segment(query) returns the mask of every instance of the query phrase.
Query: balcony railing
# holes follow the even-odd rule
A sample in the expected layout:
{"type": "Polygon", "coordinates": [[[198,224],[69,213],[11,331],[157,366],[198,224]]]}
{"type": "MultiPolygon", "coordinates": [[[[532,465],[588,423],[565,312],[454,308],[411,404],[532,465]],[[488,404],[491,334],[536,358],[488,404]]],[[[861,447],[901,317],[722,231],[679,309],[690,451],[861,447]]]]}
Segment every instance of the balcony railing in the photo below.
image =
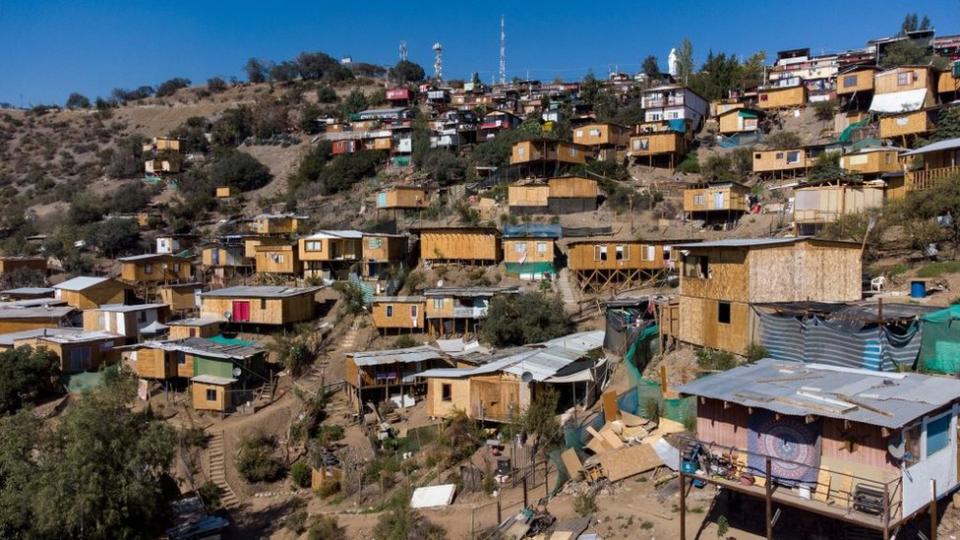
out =
{"type": "Polygon", "coordinates": [[[960,174],[960,166],[953,166],[951,167],[944,167],[924,170],[910,171],[906,172],[906,186],[908,190],[925,190],[930,188],[936,183],[952,176],[960,174]]]}
{"type": "Polygon", "coordinates": [[[453,314],[454,318],[472,318],[476,319],[486,317],[487,308],[473,307],[454,307],[453,314]]]}

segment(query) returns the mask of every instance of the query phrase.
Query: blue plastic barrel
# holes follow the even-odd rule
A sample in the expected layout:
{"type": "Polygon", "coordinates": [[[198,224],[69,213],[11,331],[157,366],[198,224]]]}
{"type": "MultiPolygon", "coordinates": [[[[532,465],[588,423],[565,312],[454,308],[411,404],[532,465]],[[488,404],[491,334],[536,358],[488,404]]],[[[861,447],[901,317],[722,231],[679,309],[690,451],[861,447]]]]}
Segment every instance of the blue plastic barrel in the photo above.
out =
{"type": "Polygon", "coordinates": [[[911,282],[911,289],[910,296],[913,298],[925,298],[926,294],[926,282],[922,280],[916,280],[911,282]]]}

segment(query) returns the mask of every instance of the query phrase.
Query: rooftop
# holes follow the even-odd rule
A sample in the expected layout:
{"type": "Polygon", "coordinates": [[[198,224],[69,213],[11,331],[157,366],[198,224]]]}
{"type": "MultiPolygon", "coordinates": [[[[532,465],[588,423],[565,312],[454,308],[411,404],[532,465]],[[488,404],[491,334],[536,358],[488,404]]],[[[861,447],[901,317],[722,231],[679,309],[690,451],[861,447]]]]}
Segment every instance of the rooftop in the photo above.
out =
{"type": "Polygon", "coordinates": [[[21,288],[16,288],[0,291],[0,295],[53,295],[55,291],[53,288],[41,287],[19,287],[21,288]]]}
{"type": "Polygon", "coordinates": [[[99,285],[110,280],[111,279],[106,277],[80,276],[65,281],[52,287],[55,289],[59,289],[71,291],[82,291],[94,286],[99,285]]]}
{"type": "Polygon", "coordinates": [[[430,346],[419,346],[409,348],[373,351],[355,352],[348,354],[357,366],[366,366],[381,365],[399,363],[411,363],[432,360],[444,359],[444,357],[438,349],[430,346]]]}
{"type": "Polygon", "coordinates": [[[919,155],[928,153],[955,149],[960,148],[960,138],[952,138],[933,143],[914,150],[908,151],[900,156],[906,156],[919,155]]]}
{"type": "Polygon", "coordinates": [[[425,289],[422,294],[427,297],[436,296],[449,296],[472,297],[490,297],[499,294],[506,294],[519,293],[519,286],[513,286],[511,287],[440,287],[425,289]]]}
{"type": "Polygon", "coordinates": [[[266,298],[288,298],[306,294],[311,294],[323,288],[319,286],[309,287],[258,286],[234,286],[201,293],[201,298],[222,298],[243,297],[266,298]]]}
{"type": "Polygon", "coordinates": [[[155,303],[151,304],[139,304],[135,305],[117,304],[105,304],[100,306],[95,310],[110,312],[124,313],[166,308],[169,305],[161,303],[155,303]]]}
{"type": "Polygon", "coordinates": [[[53,336],[56,335],[62,335],[66,336],[82,334],[84,332],[83,328],[75,327],[61,327],[57,328],[40,328],[2,334],[0,334],[0,346],[5,346],[10,347],[14,345],[14,341],[24,339],[32,338],[45,335],[53,336]]]}
{"type": "MultiPolygon", "coordinates": [[[[682,244],[675,245],[674,247],[679,248],[741,248],[762,247],[793,244],[804,241],[820,241],[812,237],[804,236],[798,237],[768,238],[736,239],[726,239],[702,242],[682,244]]],[[[855,242],[834,241],[830,239],[829,243],[836,243],[849,244],[852,246],[860,246],[855,242]]]]}
{"type": "Polygon", "coordinates": [[[221,323],[223,319],[211,317],[195,317],[193,318],[187,318],[174,321],[170,321],[166,324],[169,326],[177,326],[198,327],[221,323]]]}
{"type": "Polygon", "coordinates": [[[304,238],[307,239],[336,239],[340,238],[349,239],[358,239],[362,238],[362,234],[360,231],[352,230],[320,230],[304,238]]]}
{"type": "Polygon", "coordinates": [[[960,398],[960,380],[910,373],[895,373],[838,367],[812,363],[803,364],[773,360],[768,358],[724,372],[712,374],[679,387],[678,391],[683,394],[710,398],[795,416],[814,415],[897,429],[960,398]]]}

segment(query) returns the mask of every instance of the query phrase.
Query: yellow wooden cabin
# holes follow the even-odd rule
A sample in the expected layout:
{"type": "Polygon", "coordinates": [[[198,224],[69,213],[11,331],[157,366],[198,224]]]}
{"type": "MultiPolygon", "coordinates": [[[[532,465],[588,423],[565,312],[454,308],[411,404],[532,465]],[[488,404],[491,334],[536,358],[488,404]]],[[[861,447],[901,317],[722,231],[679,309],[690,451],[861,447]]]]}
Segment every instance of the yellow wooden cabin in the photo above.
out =
{"type": "Polygon", "coordinates": [[[0,256],[0,275],[6,275],[18,270],[29,270],[39,272],[45,274],[47,270],[47,259],[44,257],[20,256],[0,256]]]}
{"type": "Polygon", "coordinates": [[[937,80],[937,92],[940,94],[942,103],[947,103],[950,97],[956,98],[956,97],[960,96],[960,78],[954,76],[952,70],[948,69],[939,73],[937,80]]]}
{"type": "Polygon", "coordinates": [[[758,90],[757,107],[764,110],[788,108],[795,108],[804,107],[807,102],[807,91],[806,86],[800,85],[785,87],[770,87],[758,90]]]}
{"type": "Polygon", "coordinates": [[[710,114],[714,117],[718,117],[730,111],[745,107],[746,106],[741,100],[716,100],[710,103],[710,114]]]}
{"type": "Polygon", "coordinates": [[[658,165],[673,168],[680,162],[687,151],[687,142],[683,133],[665,130],[653,132],[642,133],[632,136],[629,143],[628,156],[635,158],[635,162],[652,166],[658,165]]]}
{"type": "Polygon", "coordinates": [[[380,233],[362,233],[362,276],[375,279],[383,276],[403,262],[408,257],[408,237],[403,235],[380,233]]]}
{"type": "Polygon", "coordinates": [[[758,341],[756,317],[750,305],[758,303],[801,301],[826,302],[846,302],[860,300],[862,295],[861,247],[859,243],[795,238],[734,239],[675,245],[675,249],[683,250],[680,276],[679,309],[680,325],[679,340],[696,346],[721,350],[743,355],[750,344],[758,341]]]}
{"type": "Polygon", "coordinates": [[[573,143],[596,148],[627,148],[632,130],[628,127],[612,123],[593,123],[577,127],[573,131],[573,143]]]}
{"type": "Polygon", "coordinates": [[[231,377],[222,377],[211,375],[199,375],[191,378],[192,407],[198,411],[210,411],[223,413],[229,411],[232,406],[230,395],[231,388],[238,380],[231,377]]]}
{"type": "Polygon", "coordinates": [[[837,75],[836,92],[839,98],[843,99],[847,98],[853,94],[872,94],[874,90],[874,81],[879,68],[872,66],[856,66],[847,71],[837,75]]]}
{"type": "Polygon", "coordinates": [[[121,264],[121,280],[133,284],[164,283],[188,281],[192,278],[192,263],[189,259],[169,254],[145,254],[136,256],[126,257],[118,259],[121,264]]]}
{"type": "Polygon", "coordinates": [[[859,174],[865,179],[879,178],[882,174],[899,172],[902,168],[898,158],[898,153],[904,149],[893,147],[869,147],[847,154],[841,155],[839,163],[841,168],[850,172],[859,174]]]}
{"type": "Polygon", "coordinates": [[[763,178],[779,178],[803,176],[808,168],[807,150],[802,148],[794,149],[770,150],[759,150],[754,152],[752,170],[763,178]]]}
{"type": "Polygon", "coordinates": [[[323,230],[298,240],[299,257],[303,265],[304,277],[317,277],[330,278],[334,272],[352,264],[360,260],[362,256],[362,232],[352,230],[323,230]]]}
{"type": "MultiPolygon", "coordinates": [[[[936,102],[937,84],[937,75],[931,66],[901,66],[881,72],[875,74],[874,89],[875,95],[894,94],[911,91],[917,91],[917,98],[910,101],[918,103],[917,108],[933,106],[936,102]]],[[[872,105],[871,109],[883,112],[888,112],[872,105]]],[[[875,98],[875,103],[882,100],[875,98]]]]}
{"type": "Polygon", "coordinates": [[[519,293],[519,287],[454,287],[447,286],[426,289],[422,292],[426,302],[426,316],[427,328],[431,335],[449,335],[467,332],[476,332],[482,320],[486,318],[490,303],[495,296],[519,293]]]}
{"type": "Polygon", "coordinates": [[[564,175],[550,178],[547,182],[549,188],[548,209],[550,214],[565,214],[569,213],[593,211],[597,209],[597,203],[600,191],[596,180],[573,175],[564,175]]]}
{"type": "Polygon", "coordinates": [[[201,303],[200,316],[225,320],[231,323],[243,323],[280,326],[313,320],[316,307],[315,294],[322,287],[244,286],[236,286],[201,293],[201,303]]]}
{"type": "Polygon", "coordinates": [[[824,225],[837,221],[841,216],[860,213],[868,210],[882,208],[884,201],[884,181],[874,181],[862,184],[854,184],[835,182],[829,182],[818,185],[797,187],[794,192],[794,229],[796,236],[816,235],[824,225]]]}
{"type": "Polygon", "coordinates": [[[178,368],[180,360],[183,356],[182,352],[157,346],[155,347],[145,344],[137,347],[133,350],[123,352],[124,364],[129,364],[138,378],[157,380],[169,380],[181,376],[178,368]]]}
{"type": "Polygon", "coordinates": [[[511,213],[519,214],[528,213],[535,214],[548,212],[550,193],[550,189],[549,185],[540,181],[532,180],[522,180],[508,186],[508,208],[511,213]]]}
{"type": "Polygon", "coordinates": [[[261,245],[255,248],[255,265],[257,273],[268,274],[276,274],[299,275],[301,272],[301,263],[299,259],[297,245],[293,244],[286,244],[284,245],[261,245]]]}
{"type": "Polygon", "coordinates": [[[589,148],[581,145],[554,140],[541,139],[537,140],[523,141],[514,144],[512,148],[510,165],[530,165],[538,163],[548,163],[552,162],[558,164],[573,165],[584,164],[590,152],[589,148]]]}
{"type": "Polygon", "coordinates": [[[150,141],[143,144],[142,149],[144,153],[153,152],[153,151],[160,152],[167,151],[180,152],[181,148],[181,142],[178,138],[170,137],[153,137],[150,141]]]}
{"type": "Polygon", "coordinates": [[[723,135],[732,135],[742,133],[750,133],[758,131],[763,112],[759,110],[745,107],[740,107],[720,114],[718,117],[719,133],[723,135]]]}
{"type": "Polygon", "coordinates": [[[711,182],[696,184],[683,190],[683,210],[689,219],[712,221],[720,220],[727,222],[734,221],[749,210],[747,198],[750,192],[750,188],[737,182],[727,181],[729,182],[711,182]]]}
{"type": "Polygon", "coordinates": [[[217,186],[215,189],[215,197],[219,199],[225,199],[234,197],[237,193],[236,187],[228,186],[217,186]]]}
{"type": "Polygon", "coordinates": [[[574,274],[582,291],[591,291],[596,292],[631,288],[656,275],[669,269],[673,254],[670,245],[679,241],[653,240],[599,238],[579,239],[567,243],[567,266],[574,274]]]}
{"type": "Polygon", "coordinates": [[[408,395],[421,393],[425,383],[416,379],[417,375],[429,369],[452,367],[452,362],[436,348],[429,346],[417,346],[403,349],[356,352],[348,352],[343,363],[343,380],[347,386],[347,397],[357,411],[363,410],[363,403],[371,401],[378,402],[396,394],[408,395]]]}
{"type": "Polygon", "coordinates": [[[430,203],[426,189],[420,187],[410,186],[393,186],[377,194],[376,205],[378,209],[396,209],[400,210],[415,209],[420,209],[428,207],[430,203]]]}
{"type": "Polygon", "coordinates": [[[960,173],[960,137],[936,142],[902,154],[901,158],[906,161],[905,182],[906,191],[923,190],[928,189],[936,183],[949,179],[956,179],[960,173]],[[918,161],[922,162],[921,166],[917,166],[918,161]]]}
{"type": "Polygon", "coordinates": [[[197,303],[198,295],[203,288],[203,284],[198,282],[181,283],[165,284],[159,287],[159,296],[161,301],[169,306],[172,311],[177,312],[191,311],[195,310],[199,307],[197,303]]]}
{"type": "Polygon", "coordinates": [[[37,302],[26,304],[21,302],[7,303],[0,306],[0,334],[47,328],[54,328],[66,326],[70,326],[76,309],[61,302],[51,301],[53,302],[37,302]]]}
{"type": "Polygon", "coordinates": [[[15,340],[14,347],[29,346],[36,348],[44,347],[59,359],[60,371],[65,374],[72,374],[87,371],[95,371],[103,365],[113,365],[121,358],[117,347],[124,345],[125,341],[123,336],[108,332],[96,331],[68,335],[51,333],[47,335],[42,334],[15,340]]]}
{"type": "Polygon", "coordinates": [[[879,131],[880,138],[889,139],[905,144],[908,138],[912,139],[918,136],[933,132],[936,128],[934,121],[937,113],[937,108],[932,108],[885,115],[880,118],[879,131]]]}
{"type": "Polygon", "coordinates": [[[253,230],[256,234],[263,235],[290,235],[299,233],[302,225],[308,218],[307,216],[288,213],[283,214],[260,214],[253,218],[253,230]]]}
{"type": "Polygon", "coordinates": [[[54,286],[56,299],[64,301],[69,305],[77,309],[90,309],[106,304],[120,304],[124,303],[128,286],[114,279],[103,277],[81,276],[63,282],[54,286]]]}
{"type": "Polygon", "coordinates": [[[420,239],[420,261],[455,262],[478,264],[494,264],[500,261],[500,236],[497,229],[490,227],[436,227],[417,229],[420,239]]]}
{"type": "Polygon", "coordinates": [[[381,333],[424,332],[426,327],[425,320],[425,298],[421,296],[376,296],[372,298],[371,315],[374,325],[381,333]]]}

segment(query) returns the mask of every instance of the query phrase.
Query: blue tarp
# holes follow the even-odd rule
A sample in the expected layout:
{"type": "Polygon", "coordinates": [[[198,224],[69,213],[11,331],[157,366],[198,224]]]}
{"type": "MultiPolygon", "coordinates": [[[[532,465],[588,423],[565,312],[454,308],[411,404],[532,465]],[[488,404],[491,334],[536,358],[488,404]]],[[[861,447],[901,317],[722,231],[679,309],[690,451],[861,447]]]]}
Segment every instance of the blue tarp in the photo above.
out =
{"type": "Polygon", "coordinates": [[[502,238],[560,238],[562,235],[562,229],[560,224],[527,223],[516,225],[504,225],[502,232],[502,238]]]}

